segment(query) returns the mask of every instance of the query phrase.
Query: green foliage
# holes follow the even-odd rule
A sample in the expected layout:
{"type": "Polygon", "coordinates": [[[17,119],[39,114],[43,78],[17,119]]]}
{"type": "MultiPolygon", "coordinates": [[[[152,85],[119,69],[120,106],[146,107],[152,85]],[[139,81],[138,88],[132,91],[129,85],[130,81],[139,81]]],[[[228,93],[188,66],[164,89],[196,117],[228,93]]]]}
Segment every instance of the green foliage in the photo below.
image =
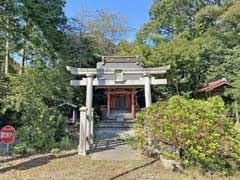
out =
{"type": "MultiPolygon", "coordinates": [[[[190,0],[154,0],[152,5],[149,10],[150,19],[148,23],[144,24],[140,30],[137,35],[137,39],[139,43],[144,43],[148,40],[152,40],[151,39],[152,34],[158,34],[164,36],[169,36],[173,34],[179,34],[189,29],[191,33],[195,33],[194,32],[193,26],[196,14],[204,8],[209,6],[214,7],[220,7],[225,4],[226,0],[204,0],[206,1],[198,0],[194,1],[190,0]]],[[[211,20],[210,16],[205,16],[211,20]]]]}
{"type": "Polygon", "coordinates": [[[45,62],[50,62],[51,64],[55,64],[60,55],[62,50],[65,46],[63,45],[65,41],[65,27],[67,20],[63,11],[63,7],[66,2],[62,0],[58,0],[46,1],[47,0],[39,1],[17,0],[9,0],[0,3],[1,12],[0,17],[0,24],[1,22],[0,31],[1,35],[0,42],[0,56],[1,60],[5,59],[8,55],[10,60],[12,54],[16,54],[13,56],[20,56],[20,69],[17,67],[20,73],[24,68],[26,61],[29,65],[34,61],[40,59],[45,62]],[[8,41],[9,47],[5,46],[8,41]]]}
{"type": "Polygon", "coordinates": [[[233,88],[230,88],[226,89],[225,95],[230,96],[234,101],[231,106],[232,106],[233,112],[234,115],[233,115],[236,119],[236,120],[239,125],[239,119],[240,103],[240,80],[236,80],[233,84],[233,88]]]}
{"type": "Polygon", "coordinates": [[[150,56],[147,58],[152,60],[151,61],[147,60],[143,62],[149,66],[157,66],[170,65],[171,67],[169,78],[169,88],[174,89],[177,94],[181,94],[184,92],[188,92],[193,90],[197,86],[196,83],[199,83],[200,79],[196,74],[199,73],[199,60],[200,62],[199,53],[200,45],[196,42],[176,37],[171,41],[173,42],[159,44],[158,47],[154,48],[150,56]]]}
{"type": "Polygon", "coordinates": [[[14,146],[13,147],[12,149],[13,153],[18,154],[24,154],[26,151],[27,147],[27,143],[23,142],[25,143],[20,143],[14,146]]]}
{"type": "Polygon", "coordinates": [[[68,136],[64,137],[63,136],[59,144],[59,148],[63,149],[64,148],[68,147],[72,142],[70,140],[68,136]]]}
{"type": "Polygon", "coordinates": [[[52,148],[50,152],[54,154],[59,153],[61,150],[58,148],[52,148]]]}
{"type": "Polygon", "coordinates": [[[161,101],[143,110],[143,112],[139,113],[136,118],[137,124],[135,128],[136,130],[136,141],[139,147],[144,149],[149,146],[155,149],[155,148],[159,149],[164,156],[179,160],[186,166],[195,165],[199,164],[204,168],[212,170],[218,170],[230,173],[239,167],[240,153],[239,149],[240,141],[239,131],[234,130],[233,120],[225,116],[224,102],[218,97],[211,98],[206,101],[192,99],[188,100],[179,96],[175,96],[166,101],[161,101]]]}
{"type": "Polygon", "coordinates": [[[4,76],[0,76],[0,110],[1,108],[3,103],[3,99],[8,93],[9,86],[9,82],[8,78],[4,76]]]}
{"type": "Polygon", "coordinates": [[[140,51],[140,47],[138,46],[134,43],[126,41],[120,41],[117,45],[116,49],[117,53],[115,54],[120,55],[125,55],[123,56],[132,55],[139,55],[140,51]]]}
{"type": "MultiPolygon", "coordinates": [[[[65,0],[43,0],[39,1],[19,0],[9,0],[0,3],[0,35],[0,73],[2,72],[4,64],[3,59],[8,58],[9,64],[9,74],[5,76],[0,76],[0,126],[7,124],[15,125],[16,131],[16,135],[22,144],[15,146],[16,152],[23,153],[25,148],[33,148],[37,150],[49,150],[53,148],[63,148],[70,145],[71,141],[66,134],[67,125],[60,111],[59,105],[66,102],[76,104],[80,106],[85,103],[85,88],[74,88],[69,85],[70,80],[72,77],[66,69],[66,65],[80,67],[95,67],[99,55],[113,54],[116,50],[116,44],[128,30],[124,23],[126,22],[126,18],[116,13],[105,10],[99,10],[93,13],[80,13],[73,21],[69,20],[67,25],[67,19],[64,14],[63,8],[65,4],[65,0]],[[5,47],[8,41],[9,47],[5,47]],[[18,70],[20,75],[16,75],[18,70]],[[18,62],[14,61],[17,57],[18,62]],[[20,59],[20,66],[18,63],[20,59]]],[[[95,101],[102,100],[102,96],[98,97],[95,95],[95,101]]]]}
{"type": "Polygon", "coordinates": [[[35,65],[28,69],[26,71],[22,76],[11,76],[10,79],[11,79],[10,84],[11,90],[8,96],[6,97],[2,111],[6,112],[9,110],[17,112],[21,118],[14,119],[14,123],[17,129],[16,134],[17,137],[22,143],[26,143],[30,147],[39,150],[46,150],[55,147],[56,143],[61,141],[62,137],[66,136],[65,132],[67,127],[63,117],[58,109],[58,105],[62,103],[68,99],[66,98],[71,98],[71,92],[68,86],[64,86],[63,82],[66,80],[58,74],[58,69],[52,69],[48,68],[43,64],[39,62],[36,62],[35,65]]]}
{"type": "MultiPolygon", "coordinates": [[[[171,65],[171,69],[168,76],[169,81],[167,87],[160,90],[165,93],[168,98],[174,95],[180,95],[188,97],[192,97],[196,89],[211,81],[225,78],[230,81],[234,81],[239,79],[240,62],[239,59],[239,31],[240,33],[239,18],[240,6],[237,0],[220,0],[203,1],[177,0],[173,1],[167,0],[155,0],[152,5],[149,11],[150,19],[148,23],[144,24],[137,34],[137,46],[141,47],[140,50],[143,63],[147,66],[156,66],[171,65]]],[[[154,92],[159,92],[158,87],[154,92]]]]}

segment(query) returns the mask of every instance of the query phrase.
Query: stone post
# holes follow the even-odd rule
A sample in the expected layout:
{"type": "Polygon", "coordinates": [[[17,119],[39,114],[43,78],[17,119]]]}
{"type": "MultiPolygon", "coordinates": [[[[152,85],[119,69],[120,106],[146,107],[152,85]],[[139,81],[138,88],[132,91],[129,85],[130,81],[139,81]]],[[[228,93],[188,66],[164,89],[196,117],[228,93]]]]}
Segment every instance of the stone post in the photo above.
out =
{"type": "Polygon", "coordinates": [[[75,122],[77,118],[77,109],[73,109],[73,112],[72,123],[76,123],[75,122]]]}
{"type": "Polygon", "coordinates": [[[80,110],[80,121],[79,136],[79,142],[78,151],[78,155],[85,156],[86,154],[86,127],[87,118],[85,117],[87,117],[86,113],[87,111],[86,107],[81,107],[80,110]]]}
{"type": "Polygon", "coordinates": [[[91,126],[90,135],[90,145],[93,145],[94,143],[94,120],[93,116],[94,110],[92,107],[91,115],[90,128],[91,126]]]}
{"type": "Polygon", "coordinates": [[[151,105],[152,104],[151,89],[151,76],[149,74],[145,74],[144,76],[145,86],[145,106],[147,107],[151,105]]]}
{"type": "Polygon", "coordinates": [[[93,94],[93,76],[95,75],[91,74],[87,74],[86,76],[87,81],[86,96],[86,100],[87,116],[86,134],[87,138],[86,149],[89,150],[90,148],[90,134],[91,128],[92,114],[91,109],[92,111],[93,94]]]}

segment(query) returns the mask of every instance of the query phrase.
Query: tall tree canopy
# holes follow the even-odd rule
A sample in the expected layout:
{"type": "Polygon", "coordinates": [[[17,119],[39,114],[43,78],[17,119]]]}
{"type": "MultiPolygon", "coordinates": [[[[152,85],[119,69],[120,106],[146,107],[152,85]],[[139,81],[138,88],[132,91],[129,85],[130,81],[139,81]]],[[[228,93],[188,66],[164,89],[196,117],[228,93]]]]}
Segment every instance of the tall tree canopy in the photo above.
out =
{"type": "Polygon", "coordinates": [[[19,56],[20,64],[19,73],[22,74],[25,65],[27,60],[30,60],[28,64],[33,62],[34,60],[39,59],[45,62],[54,64],[58,60],[60,51],[64,43],[64,38],[65,34],[64,29],[67,20],[64,14],[62,9],[66,1],[60,0],[54,0],[50,1],[44,0],[31,1],[25,0],[7,0],[5,1],[1,1],[0,6],[1,11],[0,18],[0,22],[2,22],[0,28],[0,33],[3,35],[1,39],[2,50],[0,54],[2,58],[5,57],[5,73],[8,74],[8,68],[9,62],[11,57],[15,56],[19,56]]]}
{"type": "Polygon", "coordinates": [[[87,9],[81,9],[78,14],[73,19],[75,23],[77,29],[81,36],[86,36],[90,37],[105,51],[104,54],[112,54],[116,52],[115,43],[116,43],[123,39],[124,35],[129,31],[129,28],[125,26],[127,19],[128,18],[117,13],[104,9],[98,10],[95,12],[93,12],[87,9]]]}
{"type": "Polygon", "coordinates": [[[148,23],[144,24],[137,34],[137,44],[142,47],[142,61],[148,66],[159,66],[167,64],[171,65],[171,70],[167,90],[170,94],[179,94],[191,96],[197,88],[210,81],[223,78],[233,81],[239,78],[240,63],[239,62],[239,21],[240,5],[238,0],[208,0],[204,1],[200,0],[193,1],[189,0],[155,0],[152,5],[149,11],[150,19],[148,23]]]}

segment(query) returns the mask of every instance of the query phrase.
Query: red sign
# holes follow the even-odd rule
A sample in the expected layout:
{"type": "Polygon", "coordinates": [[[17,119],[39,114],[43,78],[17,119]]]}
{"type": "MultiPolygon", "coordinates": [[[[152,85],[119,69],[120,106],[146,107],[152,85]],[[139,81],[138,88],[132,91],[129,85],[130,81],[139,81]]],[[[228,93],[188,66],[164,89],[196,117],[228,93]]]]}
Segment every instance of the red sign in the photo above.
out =
{"type": "Polygon", "coordinates": [[[1,141],[5,144],[11,144],[15,139],[15,137],[13,133],[15,132],[15,130],[12,126],[8,125],[6,126],[5,126],[1,129],[0,133],[0,137],[1,141]]]}

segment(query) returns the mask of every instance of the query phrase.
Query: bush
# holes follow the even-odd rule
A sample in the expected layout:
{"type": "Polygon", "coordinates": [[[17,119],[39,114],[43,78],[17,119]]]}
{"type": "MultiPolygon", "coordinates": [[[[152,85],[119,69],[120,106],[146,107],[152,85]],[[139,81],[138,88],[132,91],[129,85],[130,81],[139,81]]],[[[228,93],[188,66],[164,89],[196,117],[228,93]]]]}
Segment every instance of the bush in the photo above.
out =
{"type": "Polygon", "coordinates": [[[35,148],[33,149],[47,151],[54,147],[56,147],[56,144],[60,143],[61,140],[64,135],[65,125],[64,119],[60,114],[59,116],[59,112],[54,109],[50,109],[41,104],[40,103],[35,105],[33,101],[32,106],[29,106],[27,111],[23,113],[21,118],[22,124],[22,126],[18,128],[16,132],[16,136],[20,139],[20,141],[25,143],[30,147],[35,148]]]}
{"type": "Polygon", "coordinates": [[[59,145],[60,148],[66,148],[70,146],[71,142],[69,138],[70,137],[63,137],[60,142],[59,145]]]}
{"type": "Polygon", "coordinates": [[[67,125],[61,113],[57,107],[63,102],[63,98],[67,96],[66,92],[61,88],[58,75],[56,69],[52,69],[48,67],[43,63],[39,61],[35,61],[31,66],[31,68],[26,68],[25,73],[20,76],[14,75],[9,76],[10,80],[10,87],[9,95],[5,98],[4,103],[3,113],[10,111],[17,113],[17,118],[12,117],[9,119],[15,119],[13,123],[15,124],[16,130],[16,136],[22,143],[26,143],[28,147],[30,147],[38,151],[48,151],[52,148],[57,146],[61,141],[64,136],[66,136],[66,131],[67,125]]]}
{"type": "Polygon", "coordinates": [[[12,149],[13,153],[18,154],[22,154],[26,152],[27,147],[27,143],[20,143],[12,147],[12,149]]]}
{"type": "Polygon", "coordinates": [[[181,161],[183,165],[187,166],[196,165],[200,165],[204,168],[212,170],[218,170],[223,171],[229,174],[231,173],[240,166],[240,140],[239,132],[234,129],[233,119],[226,117],[224,110],[224,102],[218,97],[211,98],[206,101],[193,99],[189,100],[179,96],[171,97],[167,102],[159,102],[145,109],[137,115],[136,119],[137,123],[135,127],[136,133],[136,142],[138,146],[143,149],[157,149],[160,153],[166,157],[181,161]]]}
{"type": "Polygon", "coordinates": [[[61,152],[60,151],[60,149],[58,148],[52,148],[50,152],[54,154],[61,152]]]}

